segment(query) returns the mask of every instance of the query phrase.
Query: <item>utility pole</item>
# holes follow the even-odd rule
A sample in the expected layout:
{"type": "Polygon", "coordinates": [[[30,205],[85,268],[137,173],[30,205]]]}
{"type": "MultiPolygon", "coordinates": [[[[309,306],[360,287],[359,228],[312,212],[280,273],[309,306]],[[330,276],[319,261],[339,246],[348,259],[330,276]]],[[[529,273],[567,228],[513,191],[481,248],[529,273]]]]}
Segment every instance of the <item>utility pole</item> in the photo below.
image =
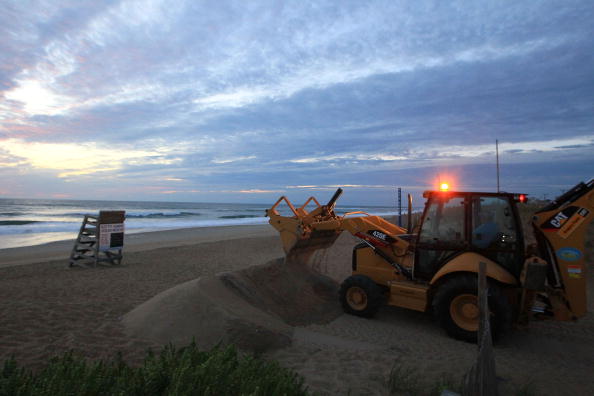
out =
{"type": "Polygon", "coordinates": [[[497,191],[499,194],[500,190],[500,185],[499,166],[499,160],[498,145],[498,141],[496,138],[496,165],[497,183],[497,191]]]}

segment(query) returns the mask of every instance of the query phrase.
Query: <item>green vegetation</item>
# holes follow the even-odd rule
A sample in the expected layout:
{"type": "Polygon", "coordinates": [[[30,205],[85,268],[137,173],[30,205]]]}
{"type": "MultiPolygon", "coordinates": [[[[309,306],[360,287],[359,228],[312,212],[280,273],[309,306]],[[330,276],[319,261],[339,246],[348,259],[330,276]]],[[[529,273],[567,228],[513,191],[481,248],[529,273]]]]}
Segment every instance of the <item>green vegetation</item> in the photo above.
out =
{"type": "Polygon", "coordinates": [[[406,366],[397,360],[392,367],[388,381],[389,390],[391,395],[406,395],[415,396],[420,394],[421,388],[419,378],[414,369],[406,366]]]}
{"type": "MultiPolygon", "coordinates": [[[[462,380],[456,380],[452,375],[443,373],[436,379],[427,380],[423,375],[423,371],[412,367],[408,366],[400,360],[396,360],[391,370],[388,382],[388,388],[390,395],[397,396],[439,396],[446,390],[461,395],[463,386],[462,380]]],[[[520,385],[509,384],[508,393],[518,396],[537,396],[535,384],[531,381],[520,385]]]]}
{"type": "Polygon", "coordinates": [[[18,367],[14,359],[6,361],[0,373],[0,396],[45,395],[49,396],[72,395],[90,396],[101,395],[136,395],[140,396],[167,395],[308,395],[303,379],[296,374],[279,366],[277,363],[265,361],[251,356],[239,354],[234,347],[217,347],[207,352],[199,351],[194,343],[178,350],[170,345],[157,355],[149,351],[143,365],[137,368],[129,367],[119,356],[111,361],[88,362],[84,359],[70,352],[52,359],[44,369],[35,374],[23,368],[18,367]]]}
{"type": "Polygon", "coordinates": [[[515,394],[517,396],[536,396],[536,392],[534,384],[532,382],[528,382],[528,383],[522,385],[517,388],[515,394]]]}
{"type": "Polygon", "coordinates": [[[401,361],[397,360],[394,364],[391,370],[388,382],[389,391],[391,395],[422,396],[420,395],[439,396],[445,390],[456,392],[460,392],[460,383],[456,381],[448,375],[443,374],[435,381],[431,384],[427,386],[421,377],[422,371],[404,365],[401,361]]]}

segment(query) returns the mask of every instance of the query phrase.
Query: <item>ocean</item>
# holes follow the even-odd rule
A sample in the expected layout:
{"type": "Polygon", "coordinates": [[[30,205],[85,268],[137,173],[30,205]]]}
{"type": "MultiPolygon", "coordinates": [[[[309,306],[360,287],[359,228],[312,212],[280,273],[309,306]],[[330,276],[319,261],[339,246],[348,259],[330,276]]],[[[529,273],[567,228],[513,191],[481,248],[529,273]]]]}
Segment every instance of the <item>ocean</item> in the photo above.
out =
{"type": "MultiPolygon", "coordinates": [[[[36,245],[60,240],[75,239],[85,214],[98,214],[99,210],[126,210],[125,233],[145,232],[194,227],[206,227],[257,224],[265,224],[269,220],[265,216],[265,212],[272,204],[189,203],[182,202],[103,201],[76,200],[9,199],[0,199],[0,249],[36,245]]],[[[361,210],[373,214],[387,216],[396,214],[395,207],[361,206],[357,207],[337,206],[335,210],[338,215],[351,211],[361,210]]]]}

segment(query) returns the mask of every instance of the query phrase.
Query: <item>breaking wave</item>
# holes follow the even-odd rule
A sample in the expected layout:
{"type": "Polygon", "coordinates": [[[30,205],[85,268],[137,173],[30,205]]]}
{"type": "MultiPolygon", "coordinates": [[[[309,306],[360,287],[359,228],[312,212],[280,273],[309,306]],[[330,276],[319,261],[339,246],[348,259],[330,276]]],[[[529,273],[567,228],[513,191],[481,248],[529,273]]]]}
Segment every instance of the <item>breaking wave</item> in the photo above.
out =
{"type": "Polygon", "coordinates": [[[226,215],[224,216],[220,216],[217,218],[222,219],[238,219],[257,218],[261,217],[263,216],[253,215],[226,215]]]}
{"type": "Polygon", "coordinates": [[[6,226],[25,225],[30,224],[39,223],[38,221],[20,220],[12,220],[10,221],[0,221],[0,226],[6,226]]]}

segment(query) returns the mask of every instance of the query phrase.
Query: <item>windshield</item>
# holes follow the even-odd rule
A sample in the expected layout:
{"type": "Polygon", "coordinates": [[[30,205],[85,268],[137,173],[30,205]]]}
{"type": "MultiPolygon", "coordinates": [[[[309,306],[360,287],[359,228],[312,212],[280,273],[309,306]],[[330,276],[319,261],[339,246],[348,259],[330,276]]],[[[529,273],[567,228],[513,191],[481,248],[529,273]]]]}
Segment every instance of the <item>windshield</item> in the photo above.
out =
{"type": "Polygon", "coordinates": [[[420,236],[420,242],[424,244],[464,243],[464,197],[436,197],[430,204],[425,218],[423,224],[420,236]]]}

